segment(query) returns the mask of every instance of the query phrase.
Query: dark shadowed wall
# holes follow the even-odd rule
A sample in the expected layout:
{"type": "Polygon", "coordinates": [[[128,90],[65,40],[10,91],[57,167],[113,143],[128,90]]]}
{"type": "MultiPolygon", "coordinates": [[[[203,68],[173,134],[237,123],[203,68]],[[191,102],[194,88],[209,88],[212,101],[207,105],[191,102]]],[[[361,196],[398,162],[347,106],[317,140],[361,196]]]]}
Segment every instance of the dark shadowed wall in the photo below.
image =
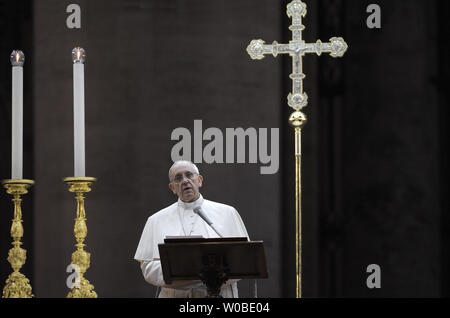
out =
{"type": "Polygon", "coordinates": [[[341,165],[335,189],[335,206],[339,212],[337,220],[341,233],[342,281],[336,295],[348,296],[423,297],[435,297],[441,295],[442,265],[441,250],[446,248],[441,238],[440,225],[442,221],[441,198],[439,191],[439,147],[440,139],[438,89],[436,81],[439,64],[436,2],[416,1],[406,4],[399,1],[379,1],[383,15],[382,30],[369,32],[359,27],[354,19],[371,2],[363,1],[355,5],[347,4],[345,14],[348,41],[353,44],[346,61],[344,73],[345,91],[344,100],[334,117],[339,119],[339,126],[335,128],[341,138],[337,153],[341,165]],[[382,289],[370,290],[365,285],[366,274],[365,269],[370,264],[379,264],[382,270],[382,289]]]}
{"type": "MultiPolygon", "coordinates": [[[[88,54],[85,67],[86,89],[86,174],[98,178],[86,202],[88,225],[87,250],[92,253],[91,267],[86,274],[102,297],[152,297],[155,290],[143,280],[138,264],[133,258],[144,225],[148,216],[175,201],[168,188],[167,171],[171,164],[172,132],[176,127],[186,127],[194,137],[194,120],[201,120],[203,128],[216,127],[225,132],[225,128],[278,128],[280,121],[280,63],[252,63],[245,50],[250,39],[258,35],[274,39],[280,37],[280,5],[272,0],[263,3],[216,1],[83,1],[78,3],[82,8],[82,30],[68,30],[65,24],[65,8],[71,1],[43,1],[35,4],[35,108],[36,179],[40,181],[35,190],[35,208],[41,216],[35,220],[36,260],[35,291],[42,297],[59,297],[67,293],[65,269],[74,250],[73,225],[75,202],[72,194],[68,192],[61,178],[73,175],[72,75],[71,49],[76,46],[83,46],[88,54]]],[[[259,164],[198,164],[205,179],[202,194],[208,199],[233,205],[240,212],[252,239],[264,240],[271,278],[259,284],[259,295],[275,297],[281,294],[281,205],[280,174],[260,175],[259,164]]],[[[242,295],[251,295],[250,283],[242,282],[242,295]]]]}
{"type": "MultiPolygon", "coordinates": [[[[202,192],[206,198],[232,205],[240,212],[252,240],[264,240],[270,277],[258,283],[260,297],[295,297],[295,257],[293,132],[286,122],[291,112],[285,101],[290,89],[291,60],[286,56],[268,57],[261,61],[252,61],[245,50],[251,39],[284,42],[291,40],[285,5],[291,1],[255,0],[230,1],[220,0],[79,0],[82,28],[78,30],[66,28],[68,0],[42,0],[17,3],[0,1],[0,103],[1,179],[10,178],[10,51],[21,47],[27,56],[25,71],[25,177],[37,180],[24,205],[25,247],[29,252],[24,272],[31,280],[36,297],[66,297],[66,268],[74,248],[75,199],[61,179],[73,175],[73,118],[71,50],[77,45],[86,49],[86,175],[99,178],[85,200],[88,223],[87,249],[91,254],[91,265],[86,275],[101,297],[154,297],[155,289],[144,281],[133,256],[147,217],[175,201],[167,186],[172,147],[178,142],[170,137],[175,128],[185,127],[194,139],[194,120],[200,120],[203,131],[214,126],[225,134],[226,128],[279,128],[279,168],[276,174],[260,175],[261,163],[245,163],[198,163],[205,180],[202,192]]],[[[303,294],[307,297],[434,297],[449,295],[450,219],[448,212],[448,128],[449,24],[446,14],[450,8],[444,0],[376,1],[381,9],[381,29],[368,29],[366,7],[374,1],[346,0],[307,1],[304,38],[308,42],[327,41],[334,36],[343,36],[350,48],[342,59],[311,55],[304,58],[305,90],[309,95],[308,123],[303,130],[303,294]],[[372,263],[381,266],[381,289],[368,289],[366,267],[372,263]]],[[[0,195],[0,280],[2,284],[11,270],[6,260],[10,244],[9,229],[13,206],[5,192],[0,195]]],[[[252,296],[252,280],[239,283],[241,296],[252,296]]]]}

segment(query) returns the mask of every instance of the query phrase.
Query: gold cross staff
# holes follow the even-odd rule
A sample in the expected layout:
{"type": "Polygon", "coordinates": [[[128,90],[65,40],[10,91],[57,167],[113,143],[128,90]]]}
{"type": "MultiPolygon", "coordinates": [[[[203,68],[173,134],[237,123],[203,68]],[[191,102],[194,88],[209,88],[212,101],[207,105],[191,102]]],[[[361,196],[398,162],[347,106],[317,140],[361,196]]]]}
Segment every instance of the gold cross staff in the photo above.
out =
{"type": "Polygon", "coordinates": [[[267,44],[261,39],[251,41],[247,48],[248,53],[252,59],[263,59],[266,54],[271,54],[275,57],[279,54],[289,54],[292,58],[292,72],[289,77],[292,79],[293,85],[292,89],[287,98],[288,105],[295,110],[289,117],[290,124],[294,127],[295,133],[295,155],[296,213],[296,281],[297,285],[296,294],[296,298],[301,298],[301,283],[302,263],[301,259],[302,251],[301,228],[301,130],[307,119],[305,114],[300,111],[308,105],[308,96],[303,90],[303,80],[306,76],[303,72],[303,63],[302,58],[307,53],[315,53],[319,56],[323,53],[329,53],[333,57],[342,57],[346,51],[348,47],[345,41],[340,37],[332,37],[328,43],[322,43],[319,39],[314,43],[305,43],[302,38],[302,31],[306,28],[302,23],[302,18],[307,14],[306,4],[299,0],[294,0],[287,5],[287,16],[292,19],[292,23],[289,28],[292,33],[292,40],[287,44],[280,44],[275,41],[271,44],[267,44]]]}

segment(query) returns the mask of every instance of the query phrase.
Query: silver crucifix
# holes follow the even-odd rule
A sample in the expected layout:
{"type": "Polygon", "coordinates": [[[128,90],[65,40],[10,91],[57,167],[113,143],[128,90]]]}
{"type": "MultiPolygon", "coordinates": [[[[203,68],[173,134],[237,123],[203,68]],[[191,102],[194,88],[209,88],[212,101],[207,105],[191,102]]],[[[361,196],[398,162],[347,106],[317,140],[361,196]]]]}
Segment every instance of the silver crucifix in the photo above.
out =
{"type": "Polygon", "coordinates": [[[306,4],[299,0],[294,0],[287,5],[287,13],[288,17],[292,18],[292,23],[289,28],[292,33],[292,40],[287,44],[280,44],[275,41],[271,44],[266,44],[262,39],[252,40],[247,48],[248,53],[252,59],[260,59],[264,58],[265,54],[271,54],[275,57],[279,54],[289,54],[293,60],[291,78],[293,82],[293,87],[287,98],[289,106],[293,108],[294,112],[290,115],[289,122],[294,128],[295,136],[295,195],[296,213],[295,217],[296,231],[296,282],[297,284],[296,297],[301,299],[302,291],[302,240],[301,185],[301,129],[306,122],[306,115],[300,111],[308,104],[308,99],[307,95],[303,90],[303,80],[305,76],[302,69],[302,58],[307,53],[315,53],[320,56],[323,53],[329,53],[333,57],[342,57],[346,51],[348,47],[345,41],[340,37],[332,37],[328,43],[322,43],[319,39],[314,43],[306,43],[302,38],[302,31],[306,28],[302,23],[302,18],[307,14],[306,4]]]}
{"type": "Polygon", "coordinates": [[[329,53],[333,57],[342,57],[346,51],[348,47],[345,41],[340,37],[332,37],[328,43],[322,43],[319,39],[314,43],[306,43],[302,38],[302,31],[306,28],[302,23],[302,17],[305,17],[307,11],[306,4],[299,0],[294,0],[287,5],[287,13],[288,17],[292,18],[292,23],[289,28],[292,32],[292,40],[287,44],[280,44],[275,41],[271,44],[266,44],[262,39],[252,40],[247,48],[248,53],[252,59],[262,60],[265,54],[271,54],[275,57],[279,54],[288,54],[293,58],[292,73],[290,76],[293,82],[292,92],[288,96],[288,105],[298,112],[307,105],[308,101],[307,95],[303,90],[302,80],[306,77],[302,70],[302,57],[307,53],[315,53],[320,56],[323,53],[329,53]]]}

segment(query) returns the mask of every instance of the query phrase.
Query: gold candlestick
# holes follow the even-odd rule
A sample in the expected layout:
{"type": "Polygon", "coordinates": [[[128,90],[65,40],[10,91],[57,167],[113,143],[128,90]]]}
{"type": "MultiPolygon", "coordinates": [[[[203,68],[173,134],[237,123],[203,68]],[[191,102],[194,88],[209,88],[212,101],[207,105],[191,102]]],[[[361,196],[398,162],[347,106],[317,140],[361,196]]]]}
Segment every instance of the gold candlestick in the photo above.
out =
{"type": "Polygon", "coordinates": [[[68,294],[66,298],[97,298],[97,294],[94,290],[94,286],[83,276],[90,266],[90,253],[86,252],[84,249],[85,244],[83,243],[87,235],[86,215],[84,205],[84,193],[90,192],[92,183],[96,181],[96,178],[90,177],[68,177],[63,180],[69,185],[69,191],[76,193],[77,210],[74,228],[74,232],[77,243],[76,245],[77,249],[72,255],[71,262],[79,268],[78,279],[79,284],[74,286],[68,294]]]}
{"type": "Polygon", "coordinates": [[[23,233],[21,203],[22,201],[21,196],[28,193],[28,188],[34,184],[34,180],[18,179],[11,179],[2,181],[7,193],[13,196],[14,208],[14,217],[12,221],[11,231],[11,236],[13,239],[13,247],[9,251],[7,260],[11,264],[13,271],[7,278],[2,297],[5,298],[31,298],[35,296],[32,293],[32,288],[26,276],[19,271],[26,261],[26,250],[20,247],[22,245],[21,238],[23,237],[23,233]]]}

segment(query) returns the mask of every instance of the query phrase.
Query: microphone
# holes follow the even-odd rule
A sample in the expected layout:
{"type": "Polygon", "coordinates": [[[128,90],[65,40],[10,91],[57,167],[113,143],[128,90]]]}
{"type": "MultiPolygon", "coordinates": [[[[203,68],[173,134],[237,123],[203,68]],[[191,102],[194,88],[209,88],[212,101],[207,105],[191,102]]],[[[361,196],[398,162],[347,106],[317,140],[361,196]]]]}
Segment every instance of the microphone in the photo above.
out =
{"type": "Polygon", "coordinates": [[[201,206],[198,206],[194,208],[193,211],[194,212],[200,216],[216,233],[219,237],[223,237],[218,231],[215,227],[211,221],[206,215],[202,209],[201,206]]]}

